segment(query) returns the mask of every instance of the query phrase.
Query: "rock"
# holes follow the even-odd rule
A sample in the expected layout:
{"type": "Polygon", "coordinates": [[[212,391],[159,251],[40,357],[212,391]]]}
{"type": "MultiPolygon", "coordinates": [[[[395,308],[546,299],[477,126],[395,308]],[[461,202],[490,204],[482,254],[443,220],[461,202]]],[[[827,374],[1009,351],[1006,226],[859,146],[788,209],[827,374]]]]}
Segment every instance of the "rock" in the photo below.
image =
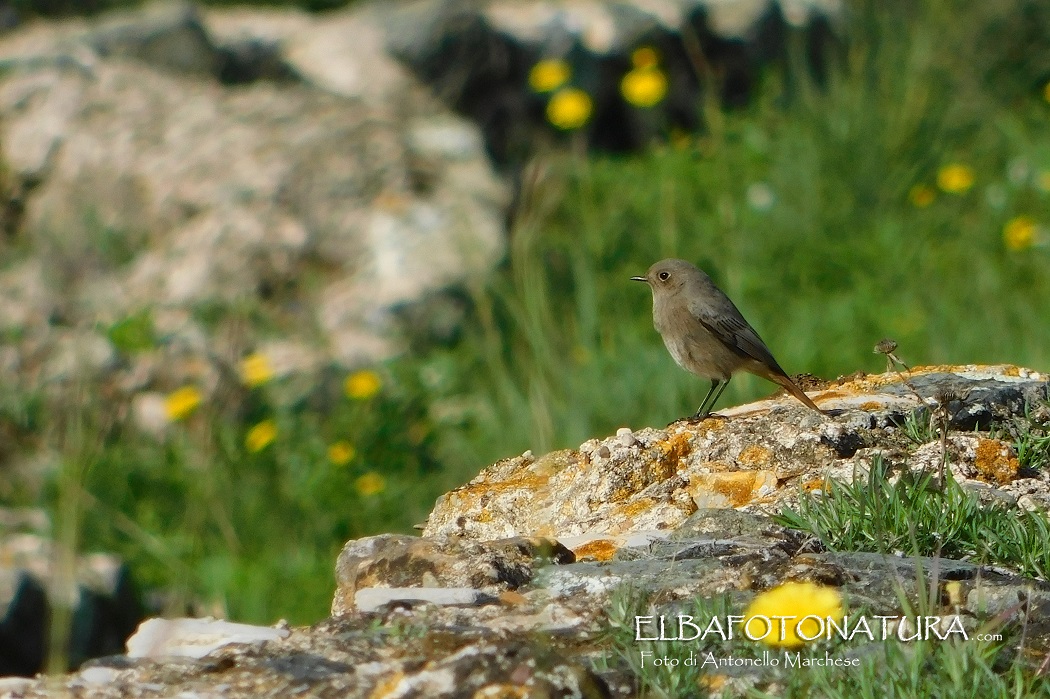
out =
{"type": "Polygon", "coordinates": [[[455,605],[478,605],[497,601],[497,597],[487,595],[473,588],[447,588],[407,587],[387,588],[376,587],[359,589],[354,594],[354,607],[360,612],[373,612],[390,603],[414,603],[423,602],[440,606],[455,605]]]}
{"type": "MultiPolygon", "coordinates": [[[[536,458],[517,457],[493,464],[469,483],[440,497],[429,518],[423,536],[458,536],[481,540],[511,536],[586,537],[596,538],[679,528],[697,510],[714,507],[769,511],[789,503],[801,487],[832,477],[852,478],[868,457],[862,449],[878,443],[887,429],[896,431],[909,413],[927,414],[937,391],[950,390],[960,397],[949,416],[950,429],[972,430],[975,425],[1023,414],[1025,407],[1047,399],[1047,379],[1036,372],[1007,366],[977,367],[922,367],[903,377],[893,372],[828,385],[811,396],[833,416],[821,418],[786,396],[722,410],[720,416],[697,423],[682,420],[662,430],[646,429],[630,433],[631,447],[625,443],[627,432],[571,450],[536,458]]],[[[952,469],[961,480],[972,478],[1009,486],[1019,495],[1043,477],[1033,473],[1021,479],[1009,445],[985,438],[951,435],[951,445],[959,465],[952,469]]],[[[920,448],[910,466],[919,469],[940,459],[939,441],[920,448]]]]}
{"type": "Polygon", "coordinates": [[[53,545],[49,537],[50,522],[43,513],[31,510],[0,510],[0,618],[0,674],[31,676],[43,670],[47,649],[48,619],[53,608],[59,604],[69,605],[72,624],[68,654],[70,664],[75,667],[89,659],[120,652],[126,639],[144,614],[136,586],[126,565],[116,557],[106,554],[91,554],[77,558],[73,579],[67,582],[55,574],[53,545]],[[72,585],[71,589],[60,589],[60,584],[72,585]]]}
{"type": "Polygon", "coordinates": [[[506,590],[514,590],[531,581],[537,567],[545,562],[564,563],[573,561],[572,552],[556,542],[539,539],[514,538],[481,543],[452,537],[440,538],[420,538],[401,535],[386,534],[347,542],[340,554],[336,566],[337,587],[332,608],[333,615],[346,614],[355,609],[355,597],[361,589],[378,587],[397,588],[470,588],[494,595],[506,590]]]}
{"type": "Polygon", "coordinates": [[[175,657],[202,658],[216,650],[230,644],[254,644],[286,638],[290,632],[284,629],[233,623],[224,620],[183,618],[177,619],[152,618],[144,621],[127,641],[127,658],[154,658],[161,659],[175,657]]]}
{"type": "Polygon", "coordinates": [[[0,37],[0,155],[21,198],[15,235],[26,240],[27,260],[0,270],[0,327],[15,337],[10,362],[37,380],[76,370],[63,348],[65,340],[90,349],[84,371],[112,371],[115,358],[104,331],[144,312],[154,318],[155,342],[127,356],[136,386],[177,387],[189,379],[182,368],[219,357],[240,357],[271,341],[250,327],[227,347],[217,329],[200,322],[200,309],[248,304],[279,315],[287,336],[317,338],[296,351],[295,371],[316,372],[333,363],[346,366],[379,361],[405,349],[401,323],[414,328],[413,342],[453,338],[466,310],[451,290],[490,269],[503,257],[507,186],[492,172],[478,129],[445,108],[383,49],[383,29],[368,9],[316,16],[290,11],[201,10],[177,3],[85,20],[28,26],[0,37]],[[262,46],[281,52],[253,80],[230,60],[263,60],[262,46]],[[445,310],[426,313],[432,324],[412,322],[414,303],[445,310]],[[173,329],[160,327],[176,316],[182,318],[173,329]]]}

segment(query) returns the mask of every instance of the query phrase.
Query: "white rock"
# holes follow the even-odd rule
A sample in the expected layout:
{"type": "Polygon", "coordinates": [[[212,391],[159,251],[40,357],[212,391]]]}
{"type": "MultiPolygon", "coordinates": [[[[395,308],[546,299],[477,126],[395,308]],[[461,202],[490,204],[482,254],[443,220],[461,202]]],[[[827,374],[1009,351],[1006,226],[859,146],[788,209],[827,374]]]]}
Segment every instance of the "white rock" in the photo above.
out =
{"type": "Polygon", "coordinates": [[[208,618],[199,619],[189,618],[170,619],[154,618],[144,621],[127,641],[127,656],[134,658],[148,658],[179,657],[202,658],[214,650],[233,643],[256,643],[279,640],[288,636],[290,631],[267,627],[236,623],[208,618]]]}

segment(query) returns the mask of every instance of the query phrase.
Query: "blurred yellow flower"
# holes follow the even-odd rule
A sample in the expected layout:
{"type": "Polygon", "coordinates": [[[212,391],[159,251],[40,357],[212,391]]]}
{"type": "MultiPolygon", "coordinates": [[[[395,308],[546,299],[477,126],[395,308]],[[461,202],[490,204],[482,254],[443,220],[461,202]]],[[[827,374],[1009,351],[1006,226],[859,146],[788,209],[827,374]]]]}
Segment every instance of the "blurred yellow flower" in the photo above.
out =
{"type": "Polygon", "coordinates": [[[552,92],[566,83],[571,78],[571,68],[568,63],[560,59],[545,59],[537,62],[531,69],[528,76],[528,83],[535,92],[552,92]]]}
{"type": "Polygon", "coordinates": [[[242,360],[239,367],[241,378],[245,385],[251,387],[255,387],[263,384],[269,381],[276,375],[268,357],[261,353],[253,353],[242,360]]]}
{"type": "Polygon", "coordinates": [[[935,190],[930,186],[923,184],[917,184],[910,189],[908,195],[909,200],[916,208],[925,208],[932,204],[936,196],[935,190]]]}
{"type": "Polygon", "coordinates": [[[375,371],[369,370],[362,370],[349,375],[345,381],[344,388],[346,395],[352,399],[359,400],[366,400],[376,395],[382,387],[382,382],[380,377],[375,371]]]}
{"type": "Polygon", "coordinates": [[[195,386],[185,386],[174,391],[165,397],[165,411],[169,420],[173,421],[177,421],[186,417],[194,411],[202,401],[202,394],[195,386]]]}
{"type": "Polygon", "coordinates": [[[627,102],[637,107],[644,108],[650,108],[661,102],[666,95],[668,87],[667,79],[663,71],[656,67],[644,67],[631,70],[623,77],[620,87],[621,93],[627,102]]]}
{"type": "Polygon", "coordinates": [[[1036,187],[1043,192],[1050,192],[1050,171],[1041,171],[1036,178],[1036,187]]]}
{"type": "Polygon", "coordinates": [[[327,453],[329,461],[338,466],[344,466],[353,459],[356,454],[356,449],[349,443],[345,441],[339,441],[332,444],[328,447],[327,453]]]}
{"type": "Polygon", "coordinates": [[[591,97],[583,90],[573,87],[567,87],[559,90],[551,97],[546,109],[546,115],[551,124],[562,130],[573,130],[582,127],[590,118],[593,108],[591,97]]]}
{"type": "Polygon", "coordinates": [[[1003,228],[1003,239],[1007,248],[1014,251],[1022,250],[1034,245],[1038,228],[1036,221],[1028,216],[1021,215],[1010,219],[1003,228]]]}
{"type": "Polygon", "coordinates": [[[1050,102],[1050,81],[1044,87],[1043,93],[1044,99],[1048,102],[1050,102]]]}
{"type": "Polygon", "coordinates": [[[659,57],[655,49],[647,46],[643,46],[634,50],[631,55],[631,61],[634,68],[653,68],[657,66],[659,61],[659,57]]]}
{"type": "Polygon", "coordinates": [[[367,497],[378,494],[384,491],[386,487],[386,481],[382,476],[373,471],[369,471],[357,478],[355,482],[355,487],[359,494],[367,497]]]}
{"type": "Polygon", "coordinates": [[[248,451],[252,453],[256,453],[264,449],[274,441],[277,435],[277,426],[274,420],[267,419],[253,426],[248,432],[245,438],[245,445],[248,451]]]}
{"type": "Polygon", "coordinates": [[[942,191],[952,194],[962,194],[971,189],[975,181],[975,174],[973,168],[963,164],[954,163],[943,166],[939,171],[937,177],[938,186],[942,191]]]}
{"type": "Polygon", "coordinates": [[[742,628],[755,639],[765,633],[761,640],[767,644],[792,648],[801,647],[809,639],[817,636],[829,617],[839,623],[844,615],[841,596],[836,588],[818,585],[810,582],[787,582],[756,596],[746,611],[742,628]],[[789,617],[783,620],[783,639],[781,639],[781,621],[774,616],[789,617]],[[755,617],[766,617],[757,620],[748,627],[748,623],[755,617]],[[805,619],[813,615],[823,620],[805,619]]]}

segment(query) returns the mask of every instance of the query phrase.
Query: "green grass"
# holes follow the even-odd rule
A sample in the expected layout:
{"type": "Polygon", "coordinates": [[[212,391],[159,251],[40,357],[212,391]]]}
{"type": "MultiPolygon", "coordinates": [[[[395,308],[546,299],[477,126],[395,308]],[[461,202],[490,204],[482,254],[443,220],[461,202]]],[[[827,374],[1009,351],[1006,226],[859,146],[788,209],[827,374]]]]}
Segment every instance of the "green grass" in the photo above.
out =
{"type": "MultiPolygon", "coordinates": [[[[287,377],[248,391],[225,373],[217,394],[162,441],[139,433],[118,417],[130,409],[101,389],[91,410],[108,428],[75,479],[61,479],[62,467],[47,470],[44,483],[0,482],[5,502],[58,508],[75,501],[79,548],[114,550],[127,558],[145,584],[171,590],[171,608],[191,599],[243,621],[311,623],[328,612],[335,554],[346,539],[384,531],[410,531],[440,494],[496,459],[522,452],[574,446],[623,426],[663,425],[696,409],[708,385],[676,368],[652,327],[649,291],[628,279],[662,257],[679,256],[704,266],[755,326],[786,370],[833,377],[858,370],[883,371],[884,359],[871,349],[884,336],[898,340],[900,358],[909,364],[1010,362],[1050,370],[1049,194],[1042,174],[1050,172],[1050,105],[1043,101],[1037,55],[1010,51],[1018,20],[1012,8],[936,2],[854,5],[846,49],[821,90],[790,71],[765,74],[751,106],[731,113],[705,104],[706,131],[678,147],[660,145],[633,157],[549,155],[539,160],[512,227],[510,257],[504,267],[469,290],[474,310],[457,345],[426,349],[376,368],[384,385],[376,397],[357,402],[342,395],[343,372],[332,370],[319,377],[287,377]],[[1022,214],[1039,223],[1039,245],[1013,250],[1004,245],[1003,226],[1022,214]],[[955,195],[936,189],[938,169],[953,162],[973,169],[974,187],[955,195]],[[251,426],[272,418],[278,427],[276,442],[256,454],[243,441],[251,426]],[[326,457],[333,441],[347,441],[357,450],[354,459],[340,467],[326,457]],[[933,203],[919,208],[908,197],[915,185],[934,188],[933,203]],[[378,493],[359,484],[371,472],[385,479],[378,493]],[[997,71],[998,60],[1021,61],[1005,80],[997,71]],[[768,206],[753,194],[772,193],[768,206]]],[[[48,440],[57,455],[53,397],[7,376],[0,388],[0,422],[17,450],[28,454],[48,440]]],[[[146,312],[105,328],[123,353],[146,351],[154,331],[146,312]]],[[[195,309],[202,321],[217,323],[233,311],[241,323],[279,333],[280,320],[264,308],[229,309],[218,304],[195,309]]],[[[722,406],[770,393],[772,385],[745,375],[732,381],[722,406]]],[[[121,265],[129,253],[100,232],[96,257],[109,265],[121,265]]],[[[1045,431],[1031,433],[1025,447],[1046,457],[1045,431]]],[[[992,541],[971,554],[991,557],[992,541]]],[[[964,526],[932,518],[929,526],[964,526]]],[[[1024,564],[1045,571],[1042,559],[1024,564]]]]}
{"type": "Polygon", "coordinates": [[[850,483],[830,482],[826,493],[819,495],[803,493],[797,510],[786,508],[776,519],[783,525],[811,533],[831,550],[891,553],[906,552],[920,555],[972,560],[977,563],[1005,566],[1022,574],[1047,580],[1050,572],[1050,551],[1046,546],[1050,532],[1050,522],[1045,514],[996,504],[982,504],[976,494],[966,491],[946,473],[945,488],[936,488],[935,473],[902,474],[894,484],[889,483],[889,470],[880,459],[876,459],[865,481],[850,483]]]}

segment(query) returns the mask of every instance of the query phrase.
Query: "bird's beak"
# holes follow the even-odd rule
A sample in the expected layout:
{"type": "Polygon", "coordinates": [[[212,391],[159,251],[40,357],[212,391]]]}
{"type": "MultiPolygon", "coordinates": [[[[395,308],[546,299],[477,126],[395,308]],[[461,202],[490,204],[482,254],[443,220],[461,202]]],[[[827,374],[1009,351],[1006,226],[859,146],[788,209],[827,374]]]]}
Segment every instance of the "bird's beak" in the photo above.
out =
{"type": "Polygon", "coordinates": [[[630,280],[642,282],[647,282],[648,280],[646,277],[642,276],[635,276],[630,278],[630,280]]]}

